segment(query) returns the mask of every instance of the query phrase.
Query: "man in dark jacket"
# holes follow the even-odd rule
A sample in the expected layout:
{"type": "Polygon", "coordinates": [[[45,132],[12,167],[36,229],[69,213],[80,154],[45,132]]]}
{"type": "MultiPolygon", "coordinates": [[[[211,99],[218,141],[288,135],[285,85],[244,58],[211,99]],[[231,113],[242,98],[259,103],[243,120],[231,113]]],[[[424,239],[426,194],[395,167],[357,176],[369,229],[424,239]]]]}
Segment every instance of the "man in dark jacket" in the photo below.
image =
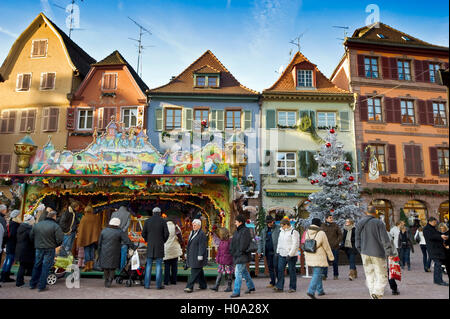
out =
{"type": "Polygon", "coordinates": [[[78,212],[79,212],[81,208],[79,202],[73,201],[68,207],[66,211],[63,212],[60,219],[59,224],[64,234],[63,246],[61,248],[60,252],[60,256],[66,257],[71,253],[73,244],[76,234],[79,222],[78,216],[78,212]]]}
{"type": "Polygon", "coordinates": [[[24,278],[26,272],[32,273],[35,257],[35,252],[34,243],[30,237],[30,233],[35,220],[33,216],[29,214],[26,214],[23,219],[23,221],[20,225],[17,232],[17,242],[15,256],[16,254],[16,259],[20,264],[16,277],[16,286],[19,287],[25,285],[24,278]]]}
{"type": "Polygon", "coordinates": [[[1,282],[14,282],[14,279],[10,278],[12,265],[14,264],[15,258],[15,253],[17,241],[17,231],[20,225],[19,220],[17,219],[20,214],[20,210],[13,210],[10,214],[10,219],[7,226],[7,230],[6,253],[6,257],[2,269],[0,279],[1,282]]]}
{"type": "Polygon", "coordinates": [[[147,259],[144,283],[144,288],[150,289],[152,265],[154,259],[156,263],[156,289],[163,289],[162,280],[162,266],[164,255],[164,244],[169,237],[169,232],[166,221],[161,216],[161,212],[160,208],[156,207],[153,210],[153,216],[146,220],[143,227],[142,236],[147,243],[147,259]]]}
{"type": "MultiPolygon", "coordinates": [[[[339,247],[342,240],[342,232],[338,225],[333,221],[333,217],[331,214],[327,214],[325,220],[325,222],[321,224],[321,229],[326,233],[334,258],[333,265],[333,269],[334,279],[337,280],[339,276],[338,264],[339,260],[339,247]]],[[[323,276],[324,274],[323,280],[326,280],[328,273],[328,267],[324,267],[323,276]]]]}
{"type": "Polygon", "coordinates": [[[278,256],[276,252],[278,242],[278,238],[280,233],[280,226],[275,224],[275,220],[271,215],[267,215],[265,220],[267,225],[261,232],[260,235],[261,239],[258,243],[258,252],[261,257],[266,257],[270,278],[270,282],[267,288],[274,288],[276,284],[276,280],[278,271],[278,256]]]}
{"type": "Polygon", "coordinates": [[[448,240],[448,236],[442,234],[435,228],[437,224],[437,219],[433,217],[428,217],[428,223],[423,229],[423,234],[426,242],[427,250],[431,258],[434,262],[434,284],[445,286],[450,285],[442,279],[442,264],[445,259],[445,255],[444,240],[448,240]]]}
{"type": "Polygon", "coordinates": [[[233,294],[229,297],[234,298],[240,296],[240,291],[242,282],[242,278],[245,278],[248,290],[244,293],[250,293],[255,290],[255,286],[245,265],[251,260],[251,254],[248,250],[252,239],[249,229],[245,225],[246,218],[242,215],[237,215],[235,221],[235,225],[237,228],[236,232],[233,235],[232,240],[230,246],[230,252],[233,257],[233,260],[236,266],[235,269],[235,281],[234,285],[233,294]]]}
{"type": "Polygon", "coordinates": [[[47,278],[50,269],[54,263],[55,253],[55,249],[62,244],[64,236],[62,229],[56,222],[56,212],[54,211],[48,213],[46,219],[36,224],[30,232],[30,237],[33,241],[36,249],[35,263],[33,268],[32,277],[30,283],[30,289],[35,289],[37,285],[39,292],[46,290],[47,278]]]}
{"type": "Polygon", "coordinates": [[[187,266],[191,268],[191,274],[187,283],[186,287],[184,291],[190,294],[193,290],[195,282],[198,281],[200,289],[207,289],[207,283],[204,274],[203,268],[207,262],[207,237],[201,229],[201,220],[195,219],[192,223],[193,229],[189,237],[187,246],[186,251],[186,258],[187,266]]]}
{"type": "MultiPolygon", "coordinates": [[[[131,215],[129,211],[123,206],[119,206],[121,207],[116,211],[111,214],[111,218],[119,218],[120,222],[120,226],[119,226],[125,234],[128,234],[128,230],[131,220],[131,215]]],[[[121,250],[121,260],[120,269],[124,268],[126,264],[126,259],[128,247],[127,245],[122,245],[121,250]]]]}

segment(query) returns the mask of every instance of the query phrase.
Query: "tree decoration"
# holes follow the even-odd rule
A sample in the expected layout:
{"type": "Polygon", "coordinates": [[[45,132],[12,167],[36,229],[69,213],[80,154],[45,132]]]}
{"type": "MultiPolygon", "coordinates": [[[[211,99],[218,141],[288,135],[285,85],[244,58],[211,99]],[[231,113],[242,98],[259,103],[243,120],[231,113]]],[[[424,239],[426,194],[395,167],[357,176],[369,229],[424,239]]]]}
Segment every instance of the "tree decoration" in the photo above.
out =
{"type": "Polygon", "coordinates": [[[350,171],[352,169],[348,166],[346,166],[345,169],[346,171],[350,171]]]}
{"type": "Polygon", "coordinates": [[[349,178],[350,181],[353,181],[354,179],[353,175],[352,177],[351,175],[349,178]]]}
{"type": "Polygon", "coordinates": [[[327,175],[326,171],[325,173],[324,171],[322,174],[323,177],[326,177],[327,175]]]}
{"type": "Polygon", "coordinates": [[[335,133],[335,131],[332,127],[332,129],[330,129],[330,133],[333,134],[335,133]]]}
{"type": "Polygon", "coordinates": [[[331,143],[327,143],[326,146],[327,148],[331,147],[331,143]]]}

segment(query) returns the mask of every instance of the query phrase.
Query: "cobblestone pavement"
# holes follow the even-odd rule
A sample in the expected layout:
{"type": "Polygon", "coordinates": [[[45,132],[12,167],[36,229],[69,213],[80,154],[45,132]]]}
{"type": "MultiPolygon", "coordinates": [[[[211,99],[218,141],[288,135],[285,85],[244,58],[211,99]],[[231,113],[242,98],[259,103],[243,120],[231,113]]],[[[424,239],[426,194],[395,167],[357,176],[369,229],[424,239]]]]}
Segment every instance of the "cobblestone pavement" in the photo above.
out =
{"type": "MultiPolygon", "coordinates": [[[[50,286],[48,291],[40,292],[36,290],[31,290],[27,287],[17,288],[14,283],[2,283],[0,290],[0,299],[32,299],[39,298],[50,299],[54,298],[71,299],[110,299],[114,298],[129,299],[229,299],[230,293],[223,292],[224,287],[222,285],[219,292],[214,292],[210,290],[198,290],[197,285],[194,292],[190,294],[182,292],[186,284],[186,278],[174,285],[170,285],[162,290],[155,290],[155,281],[152,281],[151,290],[147,290],[138,285],[131,287],[114,283],[111,289],[104,288],[102,278],[80,278],[80,288],[67,289],[64,279],[59,279],[55,286],[50,286]]],[[[421,252],[416,250],[415,254],[411,254],[412,271],[403,270],[402,281],[398,283],[400,296],[392,296],[388,284],[385,291],[385,299],[449,299],[449,287],[433,285],[433,272],[425,273],[423,269],[421,252]]],[[[348,281],[348,266],[339,266],[340,276],[339,280],[328,279],[324,282],[325,296],[319,297],[321,299],[369,299],[368,291],[365,285],[365,278],[363,268],[357,265],[358,277],[355,281],[348,281]]],[[[298,276],[297,281],[297,292],[293,293],[284,292],[276,293],[266,287],[269,279],[261,275],[257,278],[253,278],[256,288],[256,292],[249,295],[243,294],[246,287],[244,282],[242,286],[241,299],[309,299],[305,293],[311,279],[298,276]]],[[[214,278],[208,278],[209,288],[214,284],[214,278]]],[[[287,275],[284,286],[288,288],[289,277],[287,275]]],[[[448,282],[448,276],[444,274],[444,280],[448,282]]],[[[29,277],[25,277],[28,283],[29,277]]]]}

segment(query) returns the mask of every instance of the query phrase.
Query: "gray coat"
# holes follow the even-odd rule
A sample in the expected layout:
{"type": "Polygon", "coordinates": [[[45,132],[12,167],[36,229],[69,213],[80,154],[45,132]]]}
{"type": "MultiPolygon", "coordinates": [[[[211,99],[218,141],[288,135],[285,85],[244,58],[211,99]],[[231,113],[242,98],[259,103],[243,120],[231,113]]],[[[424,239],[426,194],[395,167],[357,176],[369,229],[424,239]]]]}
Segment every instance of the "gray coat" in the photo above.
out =
{"type": "Polygon", "coordinates": [[[120,220],[120,226],[119,224],[120,229],[126,233],[128,233],[128,229],[130,224],[130,212],[123,206],[121,206],[118,211],[114,212],[111,216],[111,218],[119,218],[120,220]]]}
{"type": "Polygon", "coordinates": [[[115,226],[108,226],[107,228],[103,229],[100,235],[98,243],[98,247],[99,265],[102,269],[115,269],[120,267],[121,248],[122,244],[126,244],[130,247],[133,247],[133,244],[128,237],[126,233],[119,228],[115,226]]]}
{"type": "Polygon", "coordinates": [[[43,221],[38,223],[34,226],[30,232],[30,240],[34,241],[34,245],[36,249],[54,249],[62,244],[64,236],[63,232],[61,228],[56,221],[50,218],[47,218],[43,221]]]}
{"type": "MultiPolygon", "coordinates": [[[[261,238],[258,242],[258,253],[266,255],[266,247],[265,243],[266,243],[268,227],[266,226],[261,232],[261,238]]],[[[277,250],[278,240],[280,232],[280,225],[273,224],[275,225],[272,228],[272,234],[271,234],[274,252],[275,254],[277,250]]]]}
{"type": "Polygon", "coordinates": [[[355,245],[357,249],[360,253],[365,255],[374,257],[385,258],[388,256],[393,256],[393,250],[391,241],[385,227],[385,224],[380,220],[372,216],[366,215],[360,220],[356,226],[355,241],[355,245]]]}
{"type": "MultiPolygon", "coordinates": [[[[186,253],[188,254],[186,259],[188,267],[193,268],[200,268],[204,267],[207,263],[207,238],[203,231],[199,230],[197,234],[190,240],[188,242],[186,253]],[[199,256],[201,256],[203,260],[199,260],[199,256]]],[[[192,235],[192,231],[189,237],[190,238],[192,235]]]]}

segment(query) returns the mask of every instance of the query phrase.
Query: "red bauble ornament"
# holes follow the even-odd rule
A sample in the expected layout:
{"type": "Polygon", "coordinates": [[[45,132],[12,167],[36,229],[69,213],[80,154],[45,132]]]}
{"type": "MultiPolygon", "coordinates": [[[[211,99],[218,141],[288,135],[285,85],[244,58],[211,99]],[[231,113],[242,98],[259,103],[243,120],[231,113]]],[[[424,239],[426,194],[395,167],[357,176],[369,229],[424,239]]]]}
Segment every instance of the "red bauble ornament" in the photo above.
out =
{"type": "Polygon", "coordinates": [[[348,166],[346,166],[345,169],[346,171],[350,171],[352,169],[348,166]]]}
{"type": "Polygon", "coordinates": [[[349,178],[350,181],[353,181],[354,179],[353,175],[352,177],[351,175],[349,178]]]}
{"type": "Polygon", "coordinates": [[[327,175],[326,171],[325,173],[324,171],[322,174],[323,177],[326,177],[327,175]]]}
{"type": "Polygon", "coordinates": [[[319,183],[319,181],[317,180],[315,180],[315,183],[319,183]]]}
{"type": "Polygon", "coordinates": [[[313,186],[315,183],[315,182],[316,181],[312,180],[310,181],[313,186]]]}
{"type": "Polygon", "coordinates": [[[341,178],[340,174],[339,176],[338,174],[338,178],[341,178]]]}
{"type": "Polygon", "coordinates": [[[332,128],[330,131],[331,134],[334,134],[335,132],[336,131],[332,128]]]}
{"type": "Polygon", "coordinates": [[[342,185],[342,181],[341,183],[340,181],[338,185],[342,185]]]}
{"type": "Polygon", "coordinates": [[[330,148],[328,147],[331,147],[331,143],[327,143],[326,146],[326,147],[330,148]]]}
{"type": "Polygon", "coordinates": [[[331,209],[330,212],[334,212],[334,209],[331,209]]]}

